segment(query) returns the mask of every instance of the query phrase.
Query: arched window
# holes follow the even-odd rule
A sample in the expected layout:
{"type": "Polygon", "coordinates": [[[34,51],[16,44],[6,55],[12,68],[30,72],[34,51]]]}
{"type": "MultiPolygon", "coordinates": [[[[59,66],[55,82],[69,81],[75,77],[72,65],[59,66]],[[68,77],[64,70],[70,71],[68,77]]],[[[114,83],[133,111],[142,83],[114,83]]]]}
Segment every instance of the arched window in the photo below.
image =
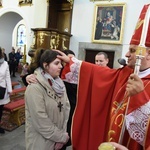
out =
{"type": "Polygon", "coordinates": [[[26,29],[25,25],[22,24],[18,26],[17,33],[17,46],[24,46],[26,43],[26,29]]]}

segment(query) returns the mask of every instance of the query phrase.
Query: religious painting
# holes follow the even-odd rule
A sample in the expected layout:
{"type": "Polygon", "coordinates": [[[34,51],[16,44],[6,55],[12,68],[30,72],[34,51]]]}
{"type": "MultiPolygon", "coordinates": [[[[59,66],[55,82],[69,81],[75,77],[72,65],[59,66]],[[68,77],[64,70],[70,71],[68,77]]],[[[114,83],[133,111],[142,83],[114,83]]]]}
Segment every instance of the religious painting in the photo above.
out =
{"type": "Polygon", "coordinates": [[[126,4],[124,3],[115,3],[111,4],[96,4],[95,6],[95,10],[93,27],[92,42],[99,43],[117,44],[121,44],[122,42],[124,25],[125,15],[126,4]]]}

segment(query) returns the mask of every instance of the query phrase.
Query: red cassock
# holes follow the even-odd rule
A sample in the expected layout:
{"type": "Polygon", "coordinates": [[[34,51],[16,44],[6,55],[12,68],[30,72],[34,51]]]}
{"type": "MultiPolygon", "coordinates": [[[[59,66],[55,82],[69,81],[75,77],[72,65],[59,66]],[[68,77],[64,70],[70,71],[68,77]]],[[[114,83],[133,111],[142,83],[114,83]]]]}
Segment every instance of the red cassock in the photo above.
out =
{"type": "MultiPolygon", "coordinates": [[[[122,126],[123,118],[119,117],[120,115],[124,115],[126,107],[128,97],[125,98],[125,86],[129,76],[133,71],[133,70],[127,67],[121,68],[117,70],[98,66],[85,62],[83,62],[80,69],[79,81],[78,90],[78,97],[77,104],[74,115],[73,119],[72,130],[72,140],[73,150],[97,150],[99,145],[103,142],[108,141],[113,141],[118,142],[122,126]],[[122,100],[125,104],[121,106],[123,107],[117,111],[117,107],[122,100]]],[[[136,96],[131,97],[129,106],[128,113],[129,113],[148,102],[150,95],[150,84],[146,88],[149,95],[146,95],[145,92],[142,92],[136,96]]],[[[132,144],[132,149],[128,142],[128,145],[130,150],[138,150],[140,145],[136,142],[131,140],[132,144]],[[136,148],[133,147],[136,146],[136,148]]],[[[129,136],[125,134],[127,136],[123,140],[125,145],[129,138],[129,136]]],[[[150,140],[150,134],[147,134],[147,140],[145,144],[150,140]]],[[[150,75],[142,80],[149,81],[150,75]]],[[[148,143],[147,146],[148,148],[148,143]]]]}

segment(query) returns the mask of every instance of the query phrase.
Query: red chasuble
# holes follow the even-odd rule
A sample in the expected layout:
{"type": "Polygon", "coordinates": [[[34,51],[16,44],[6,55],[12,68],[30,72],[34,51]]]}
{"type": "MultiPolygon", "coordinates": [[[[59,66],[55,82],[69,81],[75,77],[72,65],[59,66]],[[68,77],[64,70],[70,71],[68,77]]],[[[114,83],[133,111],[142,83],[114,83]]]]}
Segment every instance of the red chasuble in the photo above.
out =
{"type": "MultiPolygon", "coordinates": [[[[77,104],[73,119],[72,130],[72,144],[74,150],[97,150],[99,145],[103,142],[108,141],[113,141],[118,142],[121,128],[123,126],[118,127],[117,123],[120,123],[120,120],[116,120],[119,122],[114,122],[113,118],[113,110],[117,109],[117,105],[124,99],[126,80],[127,82],[129,75],[134,71],[127,67],[122,68],[117,70],[107,68],[94,65],[89,63],[83,62],[81,66],[80,71],[78,91],[78,97],[77,104]],[[114,134],[109,131],[112,130],[118,131],[114,134]]],[[[129,110],[132,111],[147,102],[147,98],[139,103],[135,102],[135,106],[131,108],[129,106],[129,110]]],[[[118,114],[123,112],[117,111],[118,114]]]]}

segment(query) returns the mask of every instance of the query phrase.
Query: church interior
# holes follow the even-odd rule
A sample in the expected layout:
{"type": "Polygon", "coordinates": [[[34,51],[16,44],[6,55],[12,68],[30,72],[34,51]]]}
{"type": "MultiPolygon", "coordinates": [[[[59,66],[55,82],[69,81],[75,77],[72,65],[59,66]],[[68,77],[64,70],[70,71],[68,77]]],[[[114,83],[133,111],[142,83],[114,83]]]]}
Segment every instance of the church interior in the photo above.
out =
{"type": "MultiPolygon", "coordinates": [[[[0,47],[4,48],[7,56],[11,52],[12,46],[16,51],[19,47],[23,56],[20,64],[30,63],[35,51],[40,48],[51,49],[65,50],[69,49],[73,51],[78,59],[88,61],[86,62],[94,63],[94,58],[97,53],[102,51],[107,53],[110,61],[108,66],[111,68],[120,68],[118,61],[119,58],[125,58],[125,54],[128,50],[130,41],[139,15],[143,5],[148,4],[150,0],[137,0],[130,1],[126,0],[10,0],[0,0],[0,47]],[[117,22],[117,26],[114,21],[114,23],[118,29],[119,33],[115,34],[114,30],[109,30],[108,26],[102,29],[101,37],[96,37],[96,30],[97,20],[99,16],[105,21],[106,13],[111,12],[113,20],[117,22]]],[[[25,150],[25,144],[24,140],[25,132],[24,126],[25,122],[25,112],[24,93],[26,88],[23,84],[20,76],[21,70],[17,70],[16,77],[11,77],[13,90],[13,94],[11,96],[11,103],[6,105],[4,108],[4,113],[1,125],[6,131],[5,135],[0,135],[0,150],[25,150]]],[[[72,149],[69,146],[67,150],[72,149]]],[[[105,22],[103,22],[104,27],[105,22]]]]}

